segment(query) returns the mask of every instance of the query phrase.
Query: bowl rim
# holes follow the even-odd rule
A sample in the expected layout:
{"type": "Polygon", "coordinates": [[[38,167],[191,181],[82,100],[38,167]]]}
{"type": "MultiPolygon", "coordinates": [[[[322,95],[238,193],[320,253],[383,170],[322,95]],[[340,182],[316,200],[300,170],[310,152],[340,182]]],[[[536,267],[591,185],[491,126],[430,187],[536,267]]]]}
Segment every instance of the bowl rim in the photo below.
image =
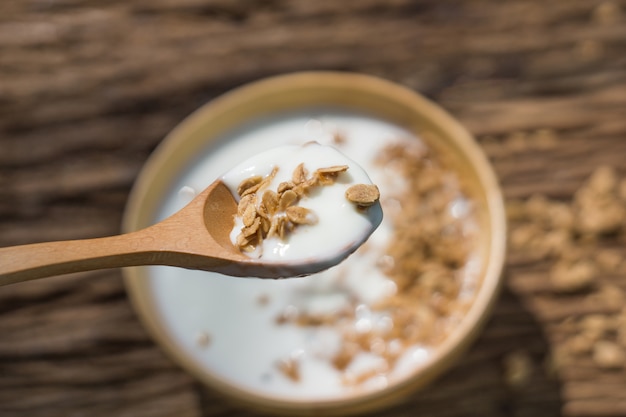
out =
{"type": "Polygon", "coordinates": [[[484,192],[490,224],[488,257],[479,289],[469,309],[460,323],[433,352],[433,356],[423,368],[387,388],[362,395],[314,402],[282,399],[255,394],[226,382],[199,369],[165,333],[146,293],[147,268],[133,267],[123,269],[124,281],[131,303],[140,320],[151,336],[173,361],[206,385],[244,405],[271,412],[303,415],[322,412],[346,415],[381,407],[395,399],[423,386],[445,371],[475,338],[490,312],[501,286],[506,249],[506,219],[502,192],[490,163],[470,133],[442,108],[412,90],[387,80],[358,73],[327,71],[308,71],[275,76],[238,87],[198,108],[175,127],[156,148],[143,167],[131,191],[124,214],[122,228],[125,233],[142,227],[144,200],[158,171],[166,159],[213,115],[249,102],[252,98],[296,88],[314,88],[321,85],[328,88],[367,90],[371,94],[389,98],[406,106],[417,115],[425,117],[445,132],[471,164],[484,192]]]}

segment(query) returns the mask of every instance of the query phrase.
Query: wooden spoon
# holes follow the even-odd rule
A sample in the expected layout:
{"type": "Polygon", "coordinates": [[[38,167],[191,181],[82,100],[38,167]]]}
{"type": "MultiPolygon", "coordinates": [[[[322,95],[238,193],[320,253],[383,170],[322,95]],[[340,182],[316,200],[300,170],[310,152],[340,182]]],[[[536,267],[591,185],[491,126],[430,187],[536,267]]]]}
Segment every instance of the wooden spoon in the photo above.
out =
{"type": "Polygon", "coordinates": [[[349,253],[341,254],[337,258],[284,263],[264,263],[260,260],[247,257],[234,247],[229,238],[237,205],[229,189],[218,179],[181,210],[159,223],[141,230],[117,236],[89,239],[40,243],[0,248],[0,285],[8,284],[56,275],[82,271],[119,267],[143,265],[165,265],[218,272],[226,275],[271,278],[308,275],[326,269],[347,257],[349,253]]]}

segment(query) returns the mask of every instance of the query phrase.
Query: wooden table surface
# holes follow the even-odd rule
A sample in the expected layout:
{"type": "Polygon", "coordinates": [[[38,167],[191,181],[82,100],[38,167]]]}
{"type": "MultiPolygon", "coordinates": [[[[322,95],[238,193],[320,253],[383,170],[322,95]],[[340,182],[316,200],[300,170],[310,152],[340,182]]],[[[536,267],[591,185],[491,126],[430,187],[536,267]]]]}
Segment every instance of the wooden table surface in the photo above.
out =
{"type": "MultiPolygon", "coordinates": [[[[117,233],[129,189],[148,156],[169,130],[193,110],[231,88],[267,76],[301,70],[348,70],[381,76],[421,92],[448,110],[476,136],[493,162],[509,201],[539,193],[567,201],[598,165],[612,165],[622,177],[626,176],[626,1],[567,0],[551,1],[504,0],[373,0],[351,1],[321,0],[5,0],[0,2],[0,246],[50,240],[93,237],[117,233]],[[527,146],[518,138],[547,131],[557,140],[550,148],[527,146]]],[[[119,269],[54,278],[0,288],[0,416],[254,416],[254,412],[241,410],[200,385],[169,360],[148,336],[129,305],[119,269]]],[[[539,416],[626,415],[626,371],[602,369],[584,355],[551,372],[545,364],[564,341],[562,322],[591,313],[610,313],[606,304],[590,301],[587,294],[562,295],[546,289],[546,262],[523,262],[513,249],[505,271],[506,285],[485,331],[459,364],[431,386],[378,416],[539,416]],[[516,358],[523,358],[522,378],[514,384],[510,379],[516,358]]],[[[626,288],[626,272],[610,276],[617,287],[626,288]]]]}

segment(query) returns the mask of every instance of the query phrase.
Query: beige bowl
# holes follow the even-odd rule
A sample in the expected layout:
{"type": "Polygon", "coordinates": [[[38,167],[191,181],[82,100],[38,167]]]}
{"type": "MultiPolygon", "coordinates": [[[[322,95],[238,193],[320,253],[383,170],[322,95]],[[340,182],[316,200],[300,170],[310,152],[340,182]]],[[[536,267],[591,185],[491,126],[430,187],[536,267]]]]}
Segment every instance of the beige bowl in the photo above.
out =
{"type": "Polygon", "coordinates": [[[474,201],[481,232],[477,250],[482,262],[480,285],[472,305],[459,326],[435,350],[430,361],[410,377],[381,390],[350,398],[311,403],[296,400],[267,398],[232,385],[196,365],[165,330],[162,318],[151,296],[149,268],[139,267],[125,269],[127,289],[137,313],[156,341],[169,353],[173,360],[207,385],[240,403],[262,410],[292,415],[325,413],[340,415],[372,410],[388,404],[393,400],[426,384],[450,366],[476,336],[491,308],[500,286],[505,249],[505,218],[501,193],[491,166],[473,139],[459,123],[437,106],[410,90],[380,79],[358,74],[327,72],[308,72],[269,78],[237,89],[211,102],[194,113],[173,130],[149,159],[138,179],[130,197],[124,221],[125,232],[142,228],[154,222],[159,203],[165,191],[172,188],[172,177],[183,170],[207,144],[247,121],[298,109],[317,107],[337,107],[373,115],[411,131],[422,137],[469,185],[468,193],[474,201]]]}

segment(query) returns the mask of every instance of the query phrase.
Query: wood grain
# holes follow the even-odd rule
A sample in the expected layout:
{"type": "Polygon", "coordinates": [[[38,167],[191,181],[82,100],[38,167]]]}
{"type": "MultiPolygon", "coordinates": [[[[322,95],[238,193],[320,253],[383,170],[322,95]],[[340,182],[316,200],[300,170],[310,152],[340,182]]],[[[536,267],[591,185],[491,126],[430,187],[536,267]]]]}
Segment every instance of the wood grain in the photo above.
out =
{"type": "MultiPolygon", "coordinates": [[[[617,0],[500,1],[492,0],[367,0],[347,2],[328,0],[181,0],[10,0],[0,2],[0,246],[49,240],[85,238],[116,234],[130,187],[144,161],[167,132],[197,107],[231,88],[265,76],[307,69],[351,70],[382,76],[420,91],[449,110],[476,135],[493,162],[508,198],[525,198],[537,192],[567,200],[597,165],[609,164],[626,176],[626,2],[617,0]],[[551,149],[509,146],[513,132],[531,133],[550,128],[559,139],[551,149]]],[[[119,271],[111,270],[3,287],[0,295],[0,416],[253,416],[194,382],[161,353],[138,323],[125,296],[119,271]]],[[[543,286],[547,267],[511,254],[506,273],[507,288],[481,338],[455,368],[429,388],[380,415],[481,416],[625,415],[626,374],[599,370],[589,361],[581,360],[555,376],[544,369],[548,353],[560,343],[556,324],[565,317],[602,309],[603,305],[584,304],[574,297],[555,296],[543,286]],[[504,359],[521,348],[531,358],[532,372],[528,383],[516,388],[505,383],[504,359]]],[[[626,286],[626,275],[613,277],[617,285],[626,286]]]]}

